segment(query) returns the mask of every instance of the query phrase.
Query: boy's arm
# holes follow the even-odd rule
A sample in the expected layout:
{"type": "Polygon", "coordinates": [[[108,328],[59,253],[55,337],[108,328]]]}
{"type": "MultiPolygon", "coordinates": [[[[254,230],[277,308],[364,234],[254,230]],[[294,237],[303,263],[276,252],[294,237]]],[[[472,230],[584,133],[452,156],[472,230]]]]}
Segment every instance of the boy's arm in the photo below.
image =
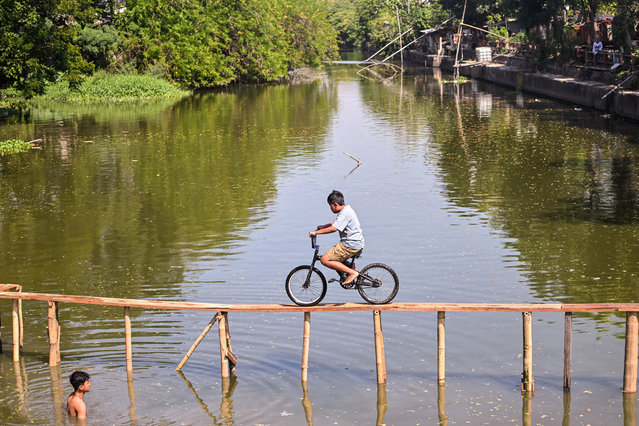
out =
{"type": "Polygon", "coordinates": [[[86,411],[87,413],[86,407],[86,403],[85,405],[84,401],[80,401],[76,406],[77,418],[80,419],[85,419],[87,418],[86,411]]]}
{"type": "Polygon", "coordinates": [[[314,231],[309,232],[309,236],[311,236],[321,234],[331,233],[336,231],[339,230],[332,225],[333,224],[329,224],[322,228],[321,229],[318,225],[318,229],[314,231]]]}

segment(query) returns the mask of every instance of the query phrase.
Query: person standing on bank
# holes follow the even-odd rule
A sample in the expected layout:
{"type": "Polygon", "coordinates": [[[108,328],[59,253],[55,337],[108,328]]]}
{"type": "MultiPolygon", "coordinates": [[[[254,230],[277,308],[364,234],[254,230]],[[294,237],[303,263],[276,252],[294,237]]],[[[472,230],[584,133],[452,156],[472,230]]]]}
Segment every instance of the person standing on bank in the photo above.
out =
{"type": "Polygon", "coordinates": [[[91,376],[87,373],[82,371],[74,371],[70,377],[70,381],[74,389],[74,391],[69,396],[67,400],[67,413],[71,416],[76,417],[79,419],[87,419],[87,410],[85,402],[83,400],[85,393],[90,392],[91,384],[89,380],[91,376]]]}
{"type": "MultiPolygon", "coordinates": [[[[597,36],[594,41],[592,50],[593,54],[593,59],[596,66],[597,62],[597,54],[602,55],[603,53],[603,45],[601,41],[600,40],[599,36],[597,36]]],[[[602,62],[603,64],[603,59],[602,62]]]]}
{"type": "Polygon", "coordinates": [[[333,190],[326,199],[332,212],[337,214],[336,220],[330,224],[318,226],[316,230],[309,232],[309,236],[331,233],[338,231],[340,236],[340,242],[325,253],[321,258],[321,263],[327,267],[348,275],[343,284],[350,284],[358,277],[359,271],[350,268],[342,262],[358,254],[364,247],[364,239],[360,223],[356,214],[350,205],[345,205],[343,194],[337,190],[333,190]]]}

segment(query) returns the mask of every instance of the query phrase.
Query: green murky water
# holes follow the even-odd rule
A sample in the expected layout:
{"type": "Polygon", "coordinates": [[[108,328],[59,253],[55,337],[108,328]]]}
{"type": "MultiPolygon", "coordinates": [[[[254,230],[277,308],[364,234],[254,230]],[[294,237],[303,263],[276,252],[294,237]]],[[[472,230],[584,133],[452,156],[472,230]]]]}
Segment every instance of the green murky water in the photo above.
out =
{"type": "MultiPolygon", "coordinates": [[[[171,104],[52,108],[34,111],[29,121],[0,123],[0,139],[37,140],[34,151],[0,158],[0,282],[21,284],[28,291],[100,296],[227,303],[288,303],[282,282],[290,269],[311,259],[307,231],[333,217],[324,199],[333,188],[340,189],[358,213],[367,240],[362,264],[378,261],[392,265],[401,279],[397,302],[639,302],[637,291],[639,268],[639,194],[637,125],[578,108],[476,82],[457,86],[443,83],[440,74],[420,70],[382,84],[357,74],[355,66],[331,66],[314,81],[299,84],[236,88],[196,95],[171,104]],[[345,152],[360,159],[363,165],[353,170],[356,163],[345,152]]],[[[25,345],[20,364],[11,362],[10,301],[0,301],[4,352],[0,358],[0,419],[7,424],[69,424],[61,404],[71,390],[67,376],[78,368],[94,375],[87,400],[90,424],[396,424],[471,423],[607,424],[634,421],[636,401],[621,396],[624,317],[612,314],[574,316],[573,391],[568,397],[563,392],[563,314],[534,314],[535,397],[531,400],[520,398],[521,348],[521,314],[512,313],[450,313],[447,317],[447,385],[444,391],[436,386],[436,314],[388,312],[383,315],[388,384],[377,389],[371,313],[313,314],[308,392],[300,386],[302,314],[231,314],[233,350],[238,357],[237,379],[223,385],[219,377],[219,352],[214,334],[205,339],[180,375],[173,370],[210,319],[209,313],[132,310],[134,376],[127,382],[124,355],[124,323],[122,309],[60,304],[62,366],[49,370],[45,302],[25,302],[25,345]]],[[[359,294],[330,286],[325,302],[360,302],[359,294]]],[[[336,237],[323,235],[318,243],[328,249],[336,237]]]]}

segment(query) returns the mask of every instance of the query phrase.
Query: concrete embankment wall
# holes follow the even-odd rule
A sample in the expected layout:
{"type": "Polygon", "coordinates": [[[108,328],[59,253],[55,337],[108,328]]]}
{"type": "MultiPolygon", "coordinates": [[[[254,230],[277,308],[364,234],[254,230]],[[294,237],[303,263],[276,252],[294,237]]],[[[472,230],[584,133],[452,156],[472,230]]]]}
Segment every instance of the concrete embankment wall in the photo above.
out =
{"type": "MultiPolygon", "coordinates": [[[[514,88],[520,90],[560,100],[566,102],[616,114],[623,117],[639,121],[639,92],[618,90],[603,98],[614,86],[602,84],[598,82],[578,80],[568,76],[532,72],[528,70],[497,63],[479,63],[471,65],[465,64],[460,68],[460,74],[476,79],[484,80],[514,88]]],[[[413,62],[433,66],[434,56],[422,54],[418,52],[411,52],[410,58],[413,62]]],[[[442,57],[440,67],[445,70],[453,72],[454,58],[442,57]]]]}

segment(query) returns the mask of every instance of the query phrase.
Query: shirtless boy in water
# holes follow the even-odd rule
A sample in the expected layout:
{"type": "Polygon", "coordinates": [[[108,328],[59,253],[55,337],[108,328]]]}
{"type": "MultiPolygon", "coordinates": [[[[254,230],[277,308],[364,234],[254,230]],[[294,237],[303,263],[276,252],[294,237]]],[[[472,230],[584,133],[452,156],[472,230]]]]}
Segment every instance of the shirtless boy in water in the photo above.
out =
{"type": "Polygon", "coordinates": [[[82,371],[74,371],[70,377],[70,381],[74,389],[74,391],[69,396],[67,400],[67,411],[69,415],[76,417],[79,419],[86,419],[86,414],[87,412],[86,405],[83,399],[85,393],[89,392],[91,387],[90,378],[89,374],[82,371]]]}

